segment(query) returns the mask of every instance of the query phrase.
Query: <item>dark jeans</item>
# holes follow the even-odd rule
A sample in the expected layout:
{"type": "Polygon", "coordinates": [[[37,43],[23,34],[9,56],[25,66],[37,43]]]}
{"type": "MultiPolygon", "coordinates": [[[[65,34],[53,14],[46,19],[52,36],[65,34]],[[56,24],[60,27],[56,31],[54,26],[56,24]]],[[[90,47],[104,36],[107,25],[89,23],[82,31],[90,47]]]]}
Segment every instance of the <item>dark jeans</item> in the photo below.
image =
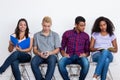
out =
{"type": "Polygon", "coordinates": [[[57,60],[57,57],[55,55],[51,55],[46,59],[41,58],[41,57],[37,55],[35,56],[34,57],[31,62],[31,67],[34,74],[36,80],[47,80],[51,80],[54,73],[55,68],[57,60]],[[39,68],[41,66],[39,65],[43,63],[47,63],[48,64],[47,71],[45,77],[45,79],[43,77],[39,68]]]}
{"type": "Polygon", "coordinates": [[[68,73],[66,67],[67,65],[72,64],[79,64],[81,67],[80,75],[79,80],[85,80],[85,78],[88,72],[89,68],[89,63],[87,57],[80,57],[76,55],[71,56],[70,58],[64,57],[61,58],[58,64],[58,67],[61,75],[64,80],[70,80],[69,76],[68,78],[68,73]]]}
{"type": "Polygon", "coordinates": [[[31,58],[31,57],[28,53],[17,51],[14,52],[8,57],[0,68],[0,73],[3,73],[11,64],[12,71],[15,78],[15,80],[21,80],[21,77],[19,67],[19,63],[21,63],[30,62],[31,58]]]}

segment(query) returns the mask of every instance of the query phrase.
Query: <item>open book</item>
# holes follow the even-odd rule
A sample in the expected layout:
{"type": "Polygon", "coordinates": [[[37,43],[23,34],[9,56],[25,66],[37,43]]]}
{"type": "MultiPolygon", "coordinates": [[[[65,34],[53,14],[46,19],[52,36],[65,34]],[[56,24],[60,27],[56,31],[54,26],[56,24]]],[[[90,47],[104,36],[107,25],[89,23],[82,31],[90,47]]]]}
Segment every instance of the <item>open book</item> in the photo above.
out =
{"type": "Polygon", "coordinates": [[[12,36],[10,36],[10,41],[14,44],[12,45],[17,46],[21,48],[22,49],[24,49],[29,48],[30,44],[30,38],[29,37],[24,40],[20,42],[19,43],[18,39],[12,36]]]}
{"type": "Polygon", "coordinates": [[[99,51],[106,50],[104,48],[100,48],[96,49],[99,51]]]}
{"type": "MultiPolygon", "coordinates": [[[[114,47],[110,47],[106,49],[107,50],[111,51],[112,49],[113,51],[114,47]]],[[[106,48],[98,48],[98,51],[101,51],[106,50],[104,49],[106,48]]]]}

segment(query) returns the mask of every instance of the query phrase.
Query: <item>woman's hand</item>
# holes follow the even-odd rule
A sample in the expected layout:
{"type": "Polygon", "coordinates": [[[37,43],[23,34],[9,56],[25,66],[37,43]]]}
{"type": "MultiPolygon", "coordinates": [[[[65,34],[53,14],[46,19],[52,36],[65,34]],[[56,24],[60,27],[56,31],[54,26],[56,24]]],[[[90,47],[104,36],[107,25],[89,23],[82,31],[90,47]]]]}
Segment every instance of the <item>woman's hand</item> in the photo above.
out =
{"type": "Polygon", "coordinates": [[[110,51],[114,51],[114,47],[109,47],[108,50],[110,51]]]}
{"type": "Polygon", "coordinates": [[[14,47],[13,43],[10,41],[9,40],[9,44],[8,51],[11,52],[13,51],[14,47]]]}
{"type": "Polygon", "coordinates": [[[9,40],[9,44],[13,46],[14,46],[12,42],[10,41],[9,40]]]}
{"type": "Polygon", "coordinates": [[[22,51],[22,49],[20,47],[16,46],[16,50],[19,51],[23,52],[22,51]]]}

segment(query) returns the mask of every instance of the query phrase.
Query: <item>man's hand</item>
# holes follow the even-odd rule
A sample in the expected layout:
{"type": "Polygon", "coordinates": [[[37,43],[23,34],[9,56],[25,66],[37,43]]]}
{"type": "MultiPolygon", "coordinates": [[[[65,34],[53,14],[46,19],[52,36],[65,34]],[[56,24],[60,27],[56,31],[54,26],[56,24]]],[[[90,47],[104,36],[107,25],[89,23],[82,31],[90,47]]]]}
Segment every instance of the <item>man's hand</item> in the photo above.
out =
{"type": "Polygon", "coordinates": [[[61,53],[63,57],[68,57],[69,58],[70,57],[69,54],[68,54],[63,50],[61,50],[61,53]]]}
{"type": "Polygon", "coordinates": [[[81,53],[79,57],[87,57],[87,54],[83,53],[82,54],[81,53]]]}
{"type": "Polygon", "coordinates": [[[38,52],[38,55],[45,59],[47,59],[51,54],[51,52],[47,51],[45,52],[40,52],[42,53],[38,52]]]}
{"type": "Polygon", "coordinates": [[[38,52],[38,55],[43,58],[45,59],[46,58],[43,52],[38,52]]]}
{"type": "Polygon", "coordinates": [[[47,51],[44,53],[46,59],[47,58],[51,55],[51,52],[47,51]]]}
{"type": "Polygon", "coordinates": [[[66,53],[62,56],[67,57],[69,58],[70,57],[69,54],[66,53]]]}

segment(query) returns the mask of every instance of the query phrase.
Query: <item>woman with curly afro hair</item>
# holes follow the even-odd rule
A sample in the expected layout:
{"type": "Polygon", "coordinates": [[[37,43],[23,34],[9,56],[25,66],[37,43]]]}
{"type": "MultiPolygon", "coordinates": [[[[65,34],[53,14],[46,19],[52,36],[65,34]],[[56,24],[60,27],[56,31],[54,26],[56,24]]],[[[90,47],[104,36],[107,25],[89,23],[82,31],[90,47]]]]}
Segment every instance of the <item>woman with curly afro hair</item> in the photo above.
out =
{"type": "Polygon", "coordinates": [[[108,69],[110,62],[114,61],[113,60],[113,55],[111,54],[117,52],[118,48],[117,50],[117,43],[116,38],[113,32],[115,28],[113,24],[108,18],[104,17],[101,17],[97,18],[93,26],[92,31],[91,41],[90,45],[90,49],[92,53],[92,58],[93,62],[96,62],[97,63],[95,71],[93,76],[93,80],[99,80],[97,79],[100,75],[101,80],[106,80],[106,77],[108,69]]]}

